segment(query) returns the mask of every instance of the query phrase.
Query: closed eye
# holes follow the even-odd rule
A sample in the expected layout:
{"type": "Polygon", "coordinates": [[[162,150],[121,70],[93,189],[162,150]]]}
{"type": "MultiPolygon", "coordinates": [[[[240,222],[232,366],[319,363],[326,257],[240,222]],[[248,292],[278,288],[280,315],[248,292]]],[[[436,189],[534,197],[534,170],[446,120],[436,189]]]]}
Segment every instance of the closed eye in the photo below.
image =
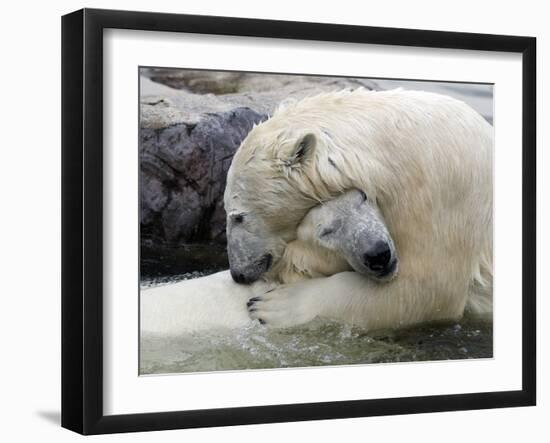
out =
{"type": "Polygon", "coordinates": [[[324,237],[329,235],[333,233],[334,231],[334,229],[330,228],[326,228],[320,233],[320,237],[324,237]]]}
{"type": "Polygon", "coordinates": [[[238,224],[243,222],[244,220],[244,214],[237,214],[232,217],[234,222],[238,224]]]}

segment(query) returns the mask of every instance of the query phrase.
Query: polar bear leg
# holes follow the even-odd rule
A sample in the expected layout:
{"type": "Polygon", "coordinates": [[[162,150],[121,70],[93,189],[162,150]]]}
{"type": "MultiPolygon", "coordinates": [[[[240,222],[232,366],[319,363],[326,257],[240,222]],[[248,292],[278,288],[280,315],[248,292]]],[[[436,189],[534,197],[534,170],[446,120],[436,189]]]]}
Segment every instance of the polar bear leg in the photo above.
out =
{"type": "Polygon", "coordinates": [[[228,270],[203,277],[143,290],[140,294],[140,329],[143,334],[166,335],[174,335],[201,330],[208,330],[238,328],[245,326],[251,322],[246,310],[246,303],[248,299],[269,289],[269,284],[262,282],[258,282],[252,285],[242,285],[234,282],[228,270]]]}
{"type": "Polygon", "coordinates": [[[463,313],[465,301],[455,294],[444,296],[435,296],[428,291],[417,291],[407,281],[407,288],[400,284],[399,279],[387,284],[378,284],[355,272],[343,272],[327,278],[321,278],[303,281],[297,283],[279,286],[263,295],[253,297],[247,304],[251,318],[260,320],[268,326],[278,328],[296,326],[310,321],[317,317],[336,320],[371,330],[393,328],[429,321],[460,318],[463,313]],[[411,292],[418,295],[411,297],[411,292]]]}
{"type": "Polygon", "coordinates": [[[343,272],[327,278],[319,278],[278,286],[262,295],[253,297],[247,304],[249,312],[251,318],[256,319],[270,327],[279,328],[297,326],[308,322],[318,317],[328,318],[348,322],[345,306],[349,304],[359,304],[365,297],[365,286],[364,279],[355,279],[359,274],[352,272],[343,272]],[[353,293],[361,291],[361,297],[357,298],[353,293]]]}

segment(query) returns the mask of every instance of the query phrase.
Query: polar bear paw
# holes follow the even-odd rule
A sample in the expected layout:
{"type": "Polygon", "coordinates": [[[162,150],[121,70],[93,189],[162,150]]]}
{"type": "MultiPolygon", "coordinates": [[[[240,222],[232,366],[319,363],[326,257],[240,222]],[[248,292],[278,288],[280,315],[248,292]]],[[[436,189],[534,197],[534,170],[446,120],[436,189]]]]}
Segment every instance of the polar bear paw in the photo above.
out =
{"type": "Polygon", "coordinates": [[[275,328],[285,328],[300,325],[308,322],[314,319],[318,314],[315,309],[315,306],[310,303],[310,299],[307,293],[301,292],[297,289],[298,284],[280,285],[279,286],[266,292],[262,295],[253,297],[246,303],[250,318],[257,320],[262,324],[275,328]]]}

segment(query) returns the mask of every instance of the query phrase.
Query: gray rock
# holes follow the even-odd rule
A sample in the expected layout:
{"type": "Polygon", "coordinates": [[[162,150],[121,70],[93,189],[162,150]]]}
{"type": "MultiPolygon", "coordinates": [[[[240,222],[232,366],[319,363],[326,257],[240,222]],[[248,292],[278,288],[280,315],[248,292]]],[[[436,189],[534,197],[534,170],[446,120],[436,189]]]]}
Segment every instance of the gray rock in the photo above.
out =
{"type": "Polygon", "coordinates": [[[195,242],[215,240],[223,242],[225,233],[225,218],[222,201],[226,175],[233,155],[240,143],[255,123],[262,121],[266,117],[248,108],[236,108],[235,110],[206,115],[196,124],[178,123],[162,128],[140,128],[140,181],[141,225],[143,234],[168,242],[195,242]]]}
{"type": "Polygon", "coordinates": [[[242,73],[161,69],[144,69],[140,81],[140,219],[142,239],[172,245],[183,243],[214,242],[225,243],[225,216],[223,198],[227,171],[234,153],[253,125],[265,120],[283,100],[298,99],[321,92],[362,86],[371,89],[376,85],[372,81],[355,79],[305,76],[265,75],[242,73]]]}

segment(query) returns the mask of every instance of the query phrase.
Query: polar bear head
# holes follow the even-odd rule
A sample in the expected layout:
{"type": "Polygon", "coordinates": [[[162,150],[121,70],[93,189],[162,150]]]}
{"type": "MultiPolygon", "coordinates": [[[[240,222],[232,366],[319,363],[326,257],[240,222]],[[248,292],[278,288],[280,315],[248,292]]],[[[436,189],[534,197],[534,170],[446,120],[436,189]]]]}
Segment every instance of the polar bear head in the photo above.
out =
{"type": "Polygon", "coordinates": [[[289,243],[286,247],[281,260],[274,266],[270,276],[276,275],[275,279],[287,284],[302,279],[329,276],[339,272],[354,270],[380,283],[393,279],[397,273],[398,261],[395,245],[379,209],[367,197],[363,191],[351,190],[323,204],[318,205],[309,211],[298,227],[296,240],[289,243]]]}

